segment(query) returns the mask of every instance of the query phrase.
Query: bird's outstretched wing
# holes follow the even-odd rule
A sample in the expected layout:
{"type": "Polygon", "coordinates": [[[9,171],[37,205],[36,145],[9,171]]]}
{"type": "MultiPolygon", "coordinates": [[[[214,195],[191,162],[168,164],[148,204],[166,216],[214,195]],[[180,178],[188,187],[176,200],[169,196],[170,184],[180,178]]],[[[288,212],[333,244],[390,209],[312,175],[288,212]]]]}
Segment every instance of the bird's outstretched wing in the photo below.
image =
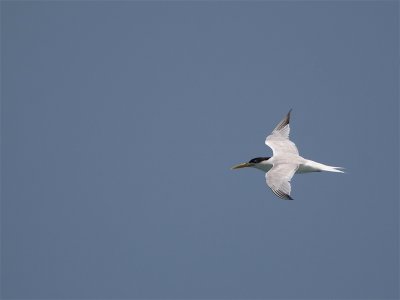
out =
{"type": "Polygon", "coordinates": [[[289,123],[290,121],[290,117],[291,109],[286,116],[276,127],[271,134],[267,137],[265,141],[266,145],[270,147],[273,151],[273,155],[286,154],[293,154],[297,155],[299,154],[298,150],[296,146],[293,142],[289,140],[290,127],[289,123]]]}
{"type": "Polygon", "coordinates": [[[282,199],[289,200],[294,200],[290,195],[291,191],[291,186],[290,181],[295,173],[299,166],[298,164],[279,164],[273,166],[270,171],[266,172],[266,182],[273,192],[277,196],[282,199]]]}

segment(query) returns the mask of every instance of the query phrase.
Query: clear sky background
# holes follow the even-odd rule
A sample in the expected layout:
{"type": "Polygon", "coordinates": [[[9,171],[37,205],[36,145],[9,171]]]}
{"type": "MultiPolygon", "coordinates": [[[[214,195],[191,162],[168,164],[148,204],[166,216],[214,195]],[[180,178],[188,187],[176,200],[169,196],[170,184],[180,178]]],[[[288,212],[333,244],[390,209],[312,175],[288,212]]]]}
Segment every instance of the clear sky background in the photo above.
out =
{"type": "Polygon", "coordinates": [[[398,299],[399,131],[398,94],[399,38],[399,1],[207,1],[203,2],[77,1],[1,1],[1,184],[1,295],[3,299],[119,298],[134,299],[169,298],[274,299],[278,298],[333,299],[398,299]],[[231,166],[258,156],[267,156],[272,153],[264,144],[264,138],[292,107],[292,138],[304,157],[348,169],[346,174],[318,173],[295,176],[292,182],[293,201],[280,200],[267,188],[263,174],[256,170],[230,170],[231,166]]]}

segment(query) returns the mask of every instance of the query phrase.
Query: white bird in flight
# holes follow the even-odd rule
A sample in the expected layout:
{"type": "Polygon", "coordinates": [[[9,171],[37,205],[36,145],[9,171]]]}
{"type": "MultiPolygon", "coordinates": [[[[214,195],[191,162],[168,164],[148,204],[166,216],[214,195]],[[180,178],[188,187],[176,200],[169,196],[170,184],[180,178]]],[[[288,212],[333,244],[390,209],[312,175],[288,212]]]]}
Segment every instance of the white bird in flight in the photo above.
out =
{"type": "Polygon", "coordinates": [[[294,200],[291,196],[291,186],[290,181],[294,174],[326,171],[344,173],[341,167],[336,167],[330,166],[306,159],[300,156],[297,147],[289,138],[290,128],[289,124],[291,109],[286,116],[276,127],[266,139],[265,144],[271,148],[273,152],[273,157],[258,157],[250,160],[249,162],[240,164],[231,168],[234,169],[249,167],[255,168],[265,172],[266,182],[274,194],[280,198],[287,200],[294,200]]]}

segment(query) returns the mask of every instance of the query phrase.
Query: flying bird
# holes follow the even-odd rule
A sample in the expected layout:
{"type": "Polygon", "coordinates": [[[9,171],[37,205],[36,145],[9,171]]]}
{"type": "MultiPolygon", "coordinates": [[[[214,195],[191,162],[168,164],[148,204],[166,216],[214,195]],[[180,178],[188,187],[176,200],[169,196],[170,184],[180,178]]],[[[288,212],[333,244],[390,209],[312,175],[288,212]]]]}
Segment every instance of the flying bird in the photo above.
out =
{"type": "Polygon", "coordinates": [[[271,148],[273,152],[273,157],[259,157],[251,159],[249,162],[239,164],[231,168],[234,169],[249,167],[255,168],[265,172],[266,182],[269,187],[275,195],[282,199],[289,200],[294,200],[291,196],[291,186],[290,182],[294,174],[325,171],[332,172],[344,173],[341,167],[336,167],[330,166],[310,160],[301,157],[295,144],[289,139],[290,127],[289,123],[290,119],[291,109],[283,120],[278,124],[269,136],[268,135],[264,143],[271,148]]]}

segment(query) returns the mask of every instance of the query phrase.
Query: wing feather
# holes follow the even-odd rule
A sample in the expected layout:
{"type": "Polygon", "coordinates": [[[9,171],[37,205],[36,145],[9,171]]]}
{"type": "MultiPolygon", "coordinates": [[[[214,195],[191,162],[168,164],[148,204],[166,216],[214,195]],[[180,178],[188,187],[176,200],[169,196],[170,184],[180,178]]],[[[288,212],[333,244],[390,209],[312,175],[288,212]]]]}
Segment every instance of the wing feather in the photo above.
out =
{"type": "Polygon", "coordinates": [[[281,120],[269,136],[268,135],[264,143],[271,148],[273,152],[273,155],[286,154],[300,155],[296,146],[293,142],[289,140],[290,128],[290,119],[291,109],[282,121],[281,120]]]}
{"type": "Polygon", "coordinates": [[[291,179],[297,170],[299,166],[298,164],[279,164],[273,166],[270,171],[266,172],[266,182],[267,184],[275,195],[282,199],[289,200],[294,200],[290,195],[291,191],[291,185],[290,183],[291,179]]]}

